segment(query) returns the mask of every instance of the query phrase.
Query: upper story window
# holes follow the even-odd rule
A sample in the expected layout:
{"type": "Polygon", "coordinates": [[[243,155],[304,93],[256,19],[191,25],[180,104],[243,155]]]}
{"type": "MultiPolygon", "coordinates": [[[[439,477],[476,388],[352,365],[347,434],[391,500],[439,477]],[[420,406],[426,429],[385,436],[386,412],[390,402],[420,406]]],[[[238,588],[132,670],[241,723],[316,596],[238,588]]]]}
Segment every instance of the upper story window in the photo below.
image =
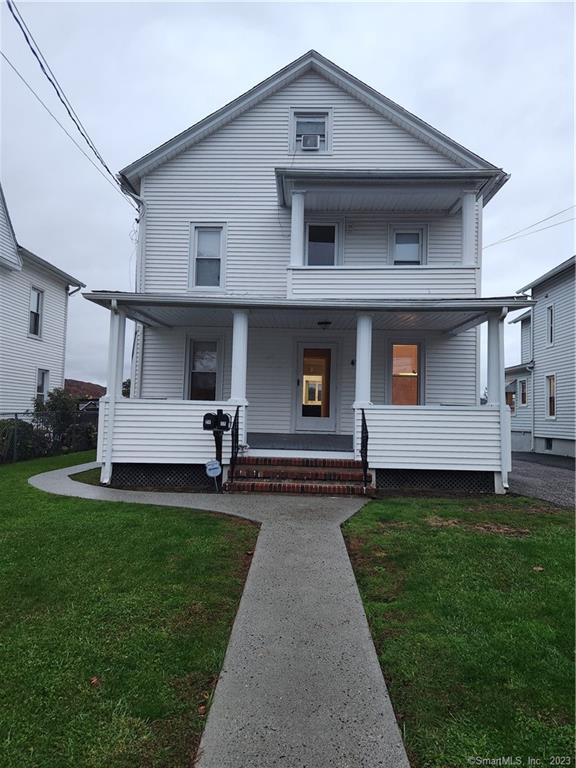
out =
{"type": "Polygon", "coordinates": [[[192,242],[191,274],[191,287],[217,289],[223,287],[224,277],[223,261],[224,257],[224,227],[220,225],[193,225],[191,238],[192,242]]]}
{"type": "Polygon", "coordinates": [[[307,240],[306,245],[308,266],[332,266],[336,264],[337,259],[338,237],[338,224],[308,223],[306,228],[307,230],[307,240]]]}
{"type": "Polygon", "coordinates": [[[554,306],[550,304],[547,308],[546,335],[546,342],[548,346],[554,345],[554,340],[555,326],[554,328],[555,319],[554,306]]]}
{"type": "Polygon", "coordinates": [[[325,153],[331,151],[331,110],[313,110],[291,109],[290,148],[291,154],[303,152],[304,154],[325,153]]]}
{"type": "Polygon", "coordinates": [[[42,318],[42,314],[44,294],[43,291],[33,287],[30,294],[29,319],[29,334],[33,336],[41,336],[42,318]]]}
{"type": "Polygon", "coordinates": [[[424,227],[415,227],[393,226],[391,232],[392,261],[394,265],[417,265],[425,263],[426,259],[426,235],[424,227]]]}

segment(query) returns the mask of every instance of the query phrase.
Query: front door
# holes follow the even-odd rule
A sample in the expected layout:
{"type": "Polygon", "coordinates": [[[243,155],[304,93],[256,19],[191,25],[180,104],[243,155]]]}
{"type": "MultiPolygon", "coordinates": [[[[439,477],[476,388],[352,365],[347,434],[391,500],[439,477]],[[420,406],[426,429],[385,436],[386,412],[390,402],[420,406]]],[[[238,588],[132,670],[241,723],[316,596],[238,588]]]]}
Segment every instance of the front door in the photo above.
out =
{"type": "Polygon", "coordinates": [[[298,368],[296,394],[296,429],[300,431],[314,432],[319,431],[335,431],[336,425],[335,376],[336,367],[335,363],[336,347],[332,344],[312,343],[298,343],[298,368]]]}

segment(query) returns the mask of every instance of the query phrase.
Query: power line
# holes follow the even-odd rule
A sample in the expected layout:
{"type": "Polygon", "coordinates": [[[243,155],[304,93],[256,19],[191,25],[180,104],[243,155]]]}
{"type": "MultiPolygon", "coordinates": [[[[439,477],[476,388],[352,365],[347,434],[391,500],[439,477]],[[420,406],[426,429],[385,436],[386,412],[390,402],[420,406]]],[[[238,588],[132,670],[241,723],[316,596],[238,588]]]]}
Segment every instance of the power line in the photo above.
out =
{"type": "Polygon", "coordinates": [[[514,237],[510,236],[504,239],[493,243],[485,247],[486,248],[499,244],[503,243],[507,243],[512,241],[518,239],[529,236],[538,232],[546,230],[576,220],[576,216],[568,219],[543,227],[533,230],[529,232],[524,232],[524,234],[518,234],[514,237]]]}
{"type": "MultiPolygon", "coordinates": [[[[485,246],[483,250],[485,249],[504,242],[510,239],[515,239],[516,236],[538,225],[556,217],[576,207],[575,205],[572,205],[547,217],[521,229],[501,239],[490,244],[485,246]]],[[[569,221],[573,219],[569,219],[565,221],[569,221]]],[[[563,221],[558,223],[564,223],[563,221]]]]}
{"type": "Polygon", "coordinates": [[[37,61],[43,73],[52,87],[66,111],[82,137],[121,193],[125,195],[116,177],[110,169],[85,128],[49,65],[39,46],[36,42],[29,28],[13,0],[6,0],[10,12],[17,24],[30,50],[37,61]]]}
{"type": "Polygon", "coordinates": [[[4,53],[0,51],[2,57],[22,82],[73,143],[77,148],[111,187],[132,207],[137,210],[136,206],[131,201],[131,200],[122,193],[117,184],[114,184],[69,132],[38,95],[13,64],[4,53]]]}

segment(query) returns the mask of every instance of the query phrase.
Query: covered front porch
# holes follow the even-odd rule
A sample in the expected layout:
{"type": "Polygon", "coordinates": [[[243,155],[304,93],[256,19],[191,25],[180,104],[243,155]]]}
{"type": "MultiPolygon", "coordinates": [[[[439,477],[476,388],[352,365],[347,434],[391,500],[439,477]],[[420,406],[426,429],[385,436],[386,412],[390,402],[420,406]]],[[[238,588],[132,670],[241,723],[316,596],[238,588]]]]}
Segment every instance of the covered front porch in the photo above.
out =
{"type": "Polygon", "coordinates": [[[103,482],[110,483],[114,465],[182,465],[199,467],[214,457],[213,435],[202,428],[202,415],[220,409],[236,418],[237,441],[235,446],[229,432],[224,435],[223,460],[225,467],[238,456],[275,456],[364,460],[373,473],[379,470],[410,470],[493,473],[497,490],[505,490],[510,463],[509,411],[504,398],[503,322],[507,309],[527,305],[524,299],[405,300],[392,303],[331,301],[315,302],[263,301],[233,297],[183,297],[96,293],[87,297],[111,309],[109,377],[109,393],[102,402],[98,452],[103,482]],[[120,396],[126,317],[140,324],[134,352],[131,398],[120,396]],[[477,325],[488,323],[488,403],[480,405],[477,325]]]}

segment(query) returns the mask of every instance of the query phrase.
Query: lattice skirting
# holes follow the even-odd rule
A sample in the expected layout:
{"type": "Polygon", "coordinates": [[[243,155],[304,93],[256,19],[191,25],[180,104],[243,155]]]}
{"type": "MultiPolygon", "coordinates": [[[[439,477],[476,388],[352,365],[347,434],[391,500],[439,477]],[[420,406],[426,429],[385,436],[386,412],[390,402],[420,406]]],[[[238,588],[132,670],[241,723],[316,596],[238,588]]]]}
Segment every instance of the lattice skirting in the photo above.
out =
{"type": "Polygon", "coordinates": [[[494,493],[494,476],[493,472],[471,471],[388,469],[375,469],[376,489],[385,492],[437,492],[475,494],[494,493]]]}
{"type": "Polygon", "coordinates": [[[120,488],[159,489],[214,491],[214,481],[206,476],[205,464],[158,464],[136,463],[113,463],[111,486],[120,488]]]}

